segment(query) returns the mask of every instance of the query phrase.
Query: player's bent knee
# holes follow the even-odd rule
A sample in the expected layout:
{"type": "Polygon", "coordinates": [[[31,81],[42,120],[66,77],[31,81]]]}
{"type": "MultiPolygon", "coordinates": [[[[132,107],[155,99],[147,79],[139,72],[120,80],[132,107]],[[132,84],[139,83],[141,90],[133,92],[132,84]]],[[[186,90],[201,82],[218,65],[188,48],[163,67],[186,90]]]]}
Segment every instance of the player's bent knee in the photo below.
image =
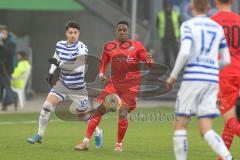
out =
{"type": "Polygon", "coordinates": [[[205,126],[200,126],[199,131],[202,138],[203,138],[206,133],[212,129],[211,126],[207,125],[203,125],[205,126]]]}
{"type": "Polygon", "coordinates": [[[204,138],[204,136],[206,132],[200,130],[199,132],[201,137],[204,138]]]}
{"type": "Polygon", "coordinates": [[[49,118],[50,114],[53,109],[53,107],[52,103],[51,103],[47,101],[45,101],[43,105],[43,107],[41,111],[40,116],[42,118],[49,118]]]}
{"type": "Polygon", "coordinates": [[[54,94],[53,95],[51,91],[48,95],[47,99],[45,100],[55,106],[62,101],[64,100],[62,99],[61,99],[55,95],[54,94]]]}
{"type": "Polygon", "coordinates": [[[181,120],[182,121],[175,121],[173,125],[174,129],[177,130],[187,130],[187,123],[186,122],[181,120]]]}
{"type": "Polygon", "coordinates": [[[226,122],[231,118],[236,117],[235,108],[234,106],[232,109],[227,112],[223,114],[224,121],[226,122]]]}
{"type": "Polygon", "coordinates": [[[45,101],[43,105],[43,110],[45,110],[47,112],[51,112],[52,111],[54,106],[51,102],[47,101],[45,101]]]}
{"type": "Polygon", "coordinates": [[[177,130],[187,130],[187,126],[184,124],[178,123],[176,124],[175,122],[174,127],[174,129],[177,130]]]}
{"type": "Polygon", "coordinates": [[[98,108],[96,112],[97,112],[102,115],[103,115],[108,112],[110,111],[107,111],[103,104],[101,104],[98,108]]]}

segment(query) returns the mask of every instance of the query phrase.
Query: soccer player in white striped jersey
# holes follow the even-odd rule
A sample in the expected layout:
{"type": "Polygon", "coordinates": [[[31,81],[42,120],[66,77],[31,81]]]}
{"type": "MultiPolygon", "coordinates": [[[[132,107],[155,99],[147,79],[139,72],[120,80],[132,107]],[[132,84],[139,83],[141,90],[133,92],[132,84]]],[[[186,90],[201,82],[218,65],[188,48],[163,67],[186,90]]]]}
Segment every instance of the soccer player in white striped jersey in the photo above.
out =
{"type": "Polygon", "coordinates": [[[222,139],[212,128],[213,119],[220,114],[216,105],[218,90],[218,76],[219,70],[230,63],[230,57],[229,52],[222,27],[218,24],[206,16],[206,13],[209,7],[209,0],[192,0],[192,10],[194,17],[181,25],[181,47],[173,70],[170,76],[167,80],[168,87],[171,88],[176,80],[182,68],[184,67],[184,74],[180,89],[178,92],[175,109],[176,117],[174,123],[174,135],[173,139],[174,145],[174,149],[176,160],[186,160],[187,158],[188,145],[187,138],[187,125],[192,115],[196,115],[198,119],[198,126],[201,135],[216,154],[221,156],[225,160],[231,160],[233,159],[230,153],[226,147],[222,139]],[[218,54],[220,53],[222,58],[218,62],[218,54]]]}
{"type": "MultiPolygon", "coordinates": [[[[57,42],[54,57],[58,64],[52,64],[49,73],[49,80],[53,78],[53,74],[56,69],[56,65],[60,67],[60,76],[58,82],[53,87],[49,93],[41,111],[39,119],[39,126],[38,133],[32,137],[27,139],[29,143],[33,144],[36,142],[41,143],[47,125],[50,117],[51,112],[55,106],[56,106],[61,102],[65,100],[71,100],[74,106],[77,111],[82,112],[86,111],[88,107],[88,95],[87,91],[84,77],[85,73],[85,61],[87,54],[88,50],[86,45],[79,41],[80,29],[79,25],[74,22],[69,22],[66,26],[66,40],[57,42]]],[[[95,133],[96,147],[99,148],[102,146],[102,130],[96,127],[95,133]]],[[[88,122],[90,116],[89,114],[83,115],[85,115],[81,117],[81,120],[88,122]]]]}

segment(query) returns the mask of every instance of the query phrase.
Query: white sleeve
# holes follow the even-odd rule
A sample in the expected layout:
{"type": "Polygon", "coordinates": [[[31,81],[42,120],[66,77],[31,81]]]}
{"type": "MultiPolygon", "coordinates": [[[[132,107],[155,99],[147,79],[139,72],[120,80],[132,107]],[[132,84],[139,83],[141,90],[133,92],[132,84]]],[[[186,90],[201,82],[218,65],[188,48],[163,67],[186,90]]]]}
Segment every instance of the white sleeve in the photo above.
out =
{"type": "MultiPolygon", "coordinates": [[[[50,74],[53,74],[57,67],[53,64],[52,64],[49,71],[50,74]]],[[[56,58],[59,62],[60,59],[57,53],[55,51],[53,58],[56,58]]]]}
{"type": "Polygon", "coordinates": [[[170,75],[170,77],[173,77],[177,79],[178,76],[185,64],[186,63],[191,51],[192,42],[193,40],[192,36],[192,32],[191,28],[184,23],[183,23],[181,27],[181,43],[180,50],[177,57],[174,67],[170,75]]]}
{"type": "Polygon", "coordinates": [[[230,64],[231,61],[230,56],[229,49],[227,45],[226,39],[225,38],[223,34],[223,37],[220,43],[219,48],[220,55],[221,57],[219,63],[219,68],[221,69],[225,67],[226,65],[230,64]]]}

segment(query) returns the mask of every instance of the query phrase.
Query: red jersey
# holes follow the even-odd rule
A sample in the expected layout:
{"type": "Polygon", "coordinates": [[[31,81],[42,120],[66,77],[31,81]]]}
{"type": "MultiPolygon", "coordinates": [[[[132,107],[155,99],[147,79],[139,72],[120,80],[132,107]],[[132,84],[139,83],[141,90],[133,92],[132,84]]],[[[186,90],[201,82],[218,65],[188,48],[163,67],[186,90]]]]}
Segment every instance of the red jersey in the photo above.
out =
{"type": "Polygon", "coordinates": [[[225,35],[228,45],[230,51],[231,59],[231,64],[227,66],[222,70],[220,72],[220,77],[239,76],[240,76],[240,16],[237,14],[233,12],[229,11],[222,11],[220,12],[219,12],[215,15],[211,17],[211,18],[223,27],[225,35]]]}
{"type": "Polygon", "coordinates": [[[133,41],[128,39],[128,40],[124,42],[120,42],[119,40],[115,40],[107,42],[104,46],[101,62],[100,69],[100,73],[104,73],[105,74],[107,67],[108,64],[111,63],[111,76],[109,82],[110,83],[112,83],[117,90],[129,90],[129,88],[136,88],[133,90],[137,91],[139,88],[141,77],[140,69],[140,65],[139,62],[142,61],[146,63],[147,61],[147,54],[146,50],[143,45],[139,42],[137,41],[133,41]]]}

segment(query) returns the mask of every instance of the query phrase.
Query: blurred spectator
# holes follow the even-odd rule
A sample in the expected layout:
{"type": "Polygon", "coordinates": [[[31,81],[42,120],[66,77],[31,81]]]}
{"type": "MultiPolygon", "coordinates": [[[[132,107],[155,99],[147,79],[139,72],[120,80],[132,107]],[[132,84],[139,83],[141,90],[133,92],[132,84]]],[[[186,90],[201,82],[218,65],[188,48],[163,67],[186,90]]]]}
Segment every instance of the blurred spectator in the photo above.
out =
{"type": "Polygon", "coordinates": [[[16,40],[14,35],[8,31],[8,30],[7,26],[3,25],[0,25],[0,54],[2,58],[1,59],[1,68],[0,70],[2,70],[0,82],[0,90],[3,94],[2,93],[3,110],[5,110],[7,105],[12,103],[12,92],[11,90],[9,80],[10,82],[11,77],[10,77],[13,71],[13,69],[16,65],[16,40]]]}
{"type": "Polygon", "coordinates": [[[6,110],[6,106],[10,103],[11,100],[9,99],[7,103],[6,99],[6,91],[11,91],[9,80],[9,77],[5,66],[6,56],[7,58],[6,54],[0,46],[0,89],[2,96],[2,110],[6,110]]]}
{"type": "Polygon", "coordinates": [[[9,32],[7,26],[4,25],[0,25],[0,48],[2,48],[2,51],[6,53],[6,62],[4,63],[8,64],[6,66],[8,74],[11,75],[11,74],[16,66],[17,62],[16,53],[16,39],[13,33],[9,32]]]}
{"type": "Polygon", "coordinates": [[[217,8],[215,6],[215,0],[210,0],[210,8],[207,14],[208,16],[212,16],[212,15],[216,14],[217,10],[217,8]]]}
{"type": "MultiPolygon", "coordinates": [[[[192,14],[191,0],[173,0],[173,2],[174,4],[179,6],[180,7],[181,19],[183,21],[185,21],[193,17],[192,14]]],[[[215,0],[210,0],[210,7],[207,15],[210,16],[216,13],[217,11],[217,10],[215,6],[215,0]]]]}
{"type": "Polygon", "coordinates": [[[17,59],[18,61],[17,66],[14,70],[13,75],[12,73],[11,86],[12,90],[15,92],[18,98],[19,105],[20,107],[24,107],[26,99],[25,91],[26,87],[30,74],[31,70],[31,66],[29,62],[26,58],[26,53],[23,51],[19,51],[17,55],[17,59]]]}
{"type": "Polygon", "coordinates": [[[17,54],[17,59],[18,61],[16,69],[15,67],[13,74],[12,72],[11,86],[12,88],[21,89],[23,88],[25,83],[26,83],[24,77],[25,73],[31,66],[29,62],[26,58],[26,53],[22,51],[19,51],[17,54]]]}
{"type": "Polygon", "coordinates": [[[183,1],[180,6],[181,13],[181,17],[182,21],[185,21],[193,17],[192,14],[191,0],[183,0],[183,1]]]}
{"type": "MultiPolygon", "coordinates": [[[[174,66],[173,65],[173,62],[176,57],[178,51],[179,45],[180,29],[180,25],[181,21],[179,12],[178,12],[175,10],[173,10],[173,6],[170,0],[164,0],[163,3],[163,11],[161,11],[158,13],[157,20],[157,25],[159,36],[161,40],[162,44],[162,49],[163,51],[165,64],[170,67],[174,66]]],[[[158,59],[160,60],[159,56],[158,59]]]]}

